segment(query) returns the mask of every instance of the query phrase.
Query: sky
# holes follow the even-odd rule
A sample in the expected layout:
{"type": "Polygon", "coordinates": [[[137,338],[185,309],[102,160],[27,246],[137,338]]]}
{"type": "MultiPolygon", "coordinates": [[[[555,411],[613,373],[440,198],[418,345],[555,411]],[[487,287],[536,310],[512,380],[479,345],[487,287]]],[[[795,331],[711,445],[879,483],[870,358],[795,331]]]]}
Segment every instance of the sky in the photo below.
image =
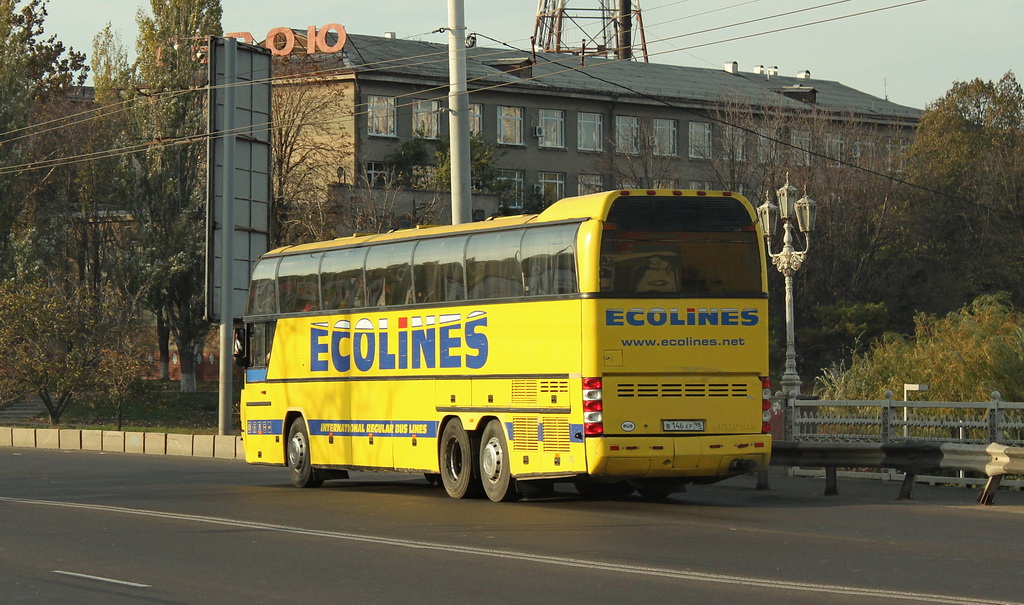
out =
{"type": "MultiPolygon", "coordinates": [[[[741,71],[753,71],[755,66],[778,67],[780,74],[791,76],[808,69],[813,79],[832,80],[899,104],[922,109],[945,94],[954,82],[978,79],[995,81],[1011,70],[1024,83],[1024,47],[1019,44],[1019,30],[1024,21],[1024,0],[689,0],[639,0],[651,62],[713,68],[736,60],[741,71]]],[[[413,38],[447,44],[447,34],[429,33],[448,24],[448,0],[352,0],[289,2],[278,0],[222,0],[224,32],[246,31],[259,41],[274,27],[306,28],[339,22],[349,33],[378,35],[393,31],[398,38],[413,38]]],[[[43,29],[74,49],[91,54],[92,38],[109,22],[126,47],[134,50],[137,31],[135,16],[140,8],[150,13],[150,0],[46,0],[48,14],[43,29]]],[[[487,38],[528,50],[539,3],[535,0],[464,0],[466,30],[477,33],[479,46],[500,46],[487,38]]],[[[567,9],[598,8],[600,0],[568,0],[567,9]]]]}

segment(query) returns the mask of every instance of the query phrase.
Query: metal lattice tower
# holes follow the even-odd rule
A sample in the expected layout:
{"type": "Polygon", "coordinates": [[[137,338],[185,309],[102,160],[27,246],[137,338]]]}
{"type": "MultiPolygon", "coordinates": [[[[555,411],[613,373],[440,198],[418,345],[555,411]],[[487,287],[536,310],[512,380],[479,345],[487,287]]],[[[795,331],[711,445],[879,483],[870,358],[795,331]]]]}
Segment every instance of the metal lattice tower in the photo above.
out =
{"type": "Polygon", "coordinates": [[[534,37],[534,48],[544,52],[584,55],[611,55],[621,59],[634,59],[640,57],[645,61],[649,61],[640,9],[639,0],[597,0],[598,7],[567,8],[568,0],[538,0],[534,37]],[[639,37],[638,46],[634,41],[639,37]]]}

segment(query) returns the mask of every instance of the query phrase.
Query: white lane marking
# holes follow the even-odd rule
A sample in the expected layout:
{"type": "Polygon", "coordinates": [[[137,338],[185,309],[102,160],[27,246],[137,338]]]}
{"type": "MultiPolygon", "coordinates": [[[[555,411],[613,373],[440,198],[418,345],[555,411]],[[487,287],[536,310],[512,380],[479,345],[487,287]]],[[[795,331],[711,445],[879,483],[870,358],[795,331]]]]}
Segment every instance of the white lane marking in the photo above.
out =
{"type": "Polygon", "coordinates": [[[81,578],[99,581],[109,583],[140,588],[151,588],[150,585],[143,584],[110,578],[61,570],[53,570],[52,573],[81,578]]]}
{"type": "Polygon", "coordinates": [[[893,600],[914,601],[954,605],[964,604],[981,605],[1024,605],[1024,602],[995,600],[927,593],[895,591],[849,586],[778,580],[653,567],[628,565],[594,560],[556,557],[515,551],[507,551],[350,533],[328,531],[231,519],[112,506],[4,497],[0,496],[1,502],[80,509],[147,517],[188,521],[199,523],[272,532],[285,533],[416,549],[438,551],[592,570],[600,570],[628,574],[654,576],[700,582],[718,583],[747,587],[751,586],[783,590],[889,598],[893,600]]]}

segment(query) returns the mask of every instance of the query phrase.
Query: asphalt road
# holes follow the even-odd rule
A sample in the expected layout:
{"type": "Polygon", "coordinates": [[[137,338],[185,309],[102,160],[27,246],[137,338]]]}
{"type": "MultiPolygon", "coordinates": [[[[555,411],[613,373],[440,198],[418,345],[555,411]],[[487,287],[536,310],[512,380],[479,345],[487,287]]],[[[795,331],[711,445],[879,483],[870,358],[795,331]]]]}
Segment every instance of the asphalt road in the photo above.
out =
{"type": "Polygon", "coordinates": [[[486,500],[453,500],[418,476],[364,473],[308,491],[290,487],[284,469],[249,466],[237,461],[103,453],[0,448],[0,602],[5,603],[792,603],[1024,603],[1024,492],[1001,491],[992,507],[977,506],[973,489],[916,486],[913,501],[895,501],[899,484],[841,479],[839,496],[823,497],[821,480],[774,475],[770,491],[756,491],[754,477],[742,477],[712,486],[696,486],[665,501],[580,499],[570,487],[518,503],[496,504],[486,500]]]}

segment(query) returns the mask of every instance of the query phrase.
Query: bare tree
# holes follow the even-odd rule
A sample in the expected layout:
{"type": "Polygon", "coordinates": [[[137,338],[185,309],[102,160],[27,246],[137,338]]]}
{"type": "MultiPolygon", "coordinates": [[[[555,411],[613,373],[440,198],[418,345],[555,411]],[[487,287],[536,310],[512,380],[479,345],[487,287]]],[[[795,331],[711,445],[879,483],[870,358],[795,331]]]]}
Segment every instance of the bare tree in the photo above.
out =
{"type": "Polygon", "coordinates": [[[344,167],[351,164],[352,116],[337,108],[345,106],[344,97],[352,92],[344,85],[316,73],[316,65],[306,57],[282,57],[275,60],[275,82],[273,97],[274,222],[273,239],[276,244],[290,244],[328,239],[336,236],[340,218],[337,201],[331,193],[332,186],[345,180],[344,167]]]}

